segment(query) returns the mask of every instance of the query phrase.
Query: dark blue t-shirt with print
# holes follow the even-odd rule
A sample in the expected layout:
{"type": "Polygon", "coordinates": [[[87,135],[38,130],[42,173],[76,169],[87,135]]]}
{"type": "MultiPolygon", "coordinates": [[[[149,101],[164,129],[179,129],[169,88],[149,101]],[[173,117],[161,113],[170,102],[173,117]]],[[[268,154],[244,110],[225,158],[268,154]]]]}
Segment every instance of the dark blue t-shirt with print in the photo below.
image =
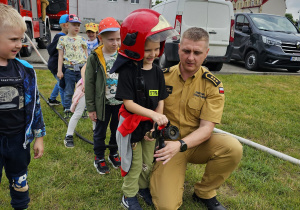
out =
{"type": "Polygon", "coordinates": [[[25,130],[25,120],[24,97],[24,93],[23,80],[17,68],[17,66],[12,60],[8,60],[8,66],[0,66],[0,117],[1,115],[0,122],[0,134],[9,135],[18,133],[25,130]]]}

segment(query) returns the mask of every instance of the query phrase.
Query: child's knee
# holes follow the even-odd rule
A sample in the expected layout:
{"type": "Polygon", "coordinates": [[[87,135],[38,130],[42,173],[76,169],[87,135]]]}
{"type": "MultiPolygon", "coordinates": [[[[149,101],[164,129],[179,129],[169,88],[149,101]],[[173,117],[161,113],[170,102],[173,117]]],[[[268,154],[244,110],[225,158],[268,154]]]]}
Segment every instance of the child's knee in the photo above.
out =
{"type": "Polygon", "coordinates": [[[17,177],[12,177],[12,187],[13,187],[15,191],[21,192],[25,192],[28,191],[27,176],[27,171],[24,175],[17,177]]]}

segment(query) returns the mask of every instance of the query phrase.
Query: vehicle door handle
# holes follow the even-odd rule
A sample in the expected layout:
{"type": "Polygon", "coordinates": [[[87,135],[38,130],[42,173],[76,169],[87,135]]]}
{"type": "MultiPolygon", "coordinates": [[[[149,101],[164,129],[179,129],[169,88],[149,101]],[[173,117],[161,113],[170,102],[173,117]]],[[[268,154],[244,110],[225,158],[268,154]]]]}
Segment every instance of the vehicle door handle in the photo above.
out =
{"type": "Polygon", "coordinates": [[[209,34],[216,34],[218,33],[214,31],[210,31],[209,34]]]}

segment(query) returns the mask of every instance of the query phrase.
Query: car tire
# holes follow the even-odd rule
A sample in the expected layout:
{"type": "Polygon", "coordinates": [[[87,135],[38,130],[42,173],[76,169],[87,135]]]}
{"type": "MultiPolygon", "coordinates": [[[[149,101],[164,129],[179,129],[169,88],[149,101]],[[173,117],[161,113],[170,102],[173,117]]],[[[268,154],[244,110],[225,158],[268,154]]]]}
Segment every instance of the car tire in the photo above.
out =
{"type": "Polygon", "coordinates": [[[49,28],[47,26],[46,29],[46,37],[40,38],[37,39],[38,45],[39,48],[42,49],[46,49],[47,47],[51,42],[51,32],[49,28]]]}
{"type": "Polygon", "coordinates": [[[288,68],[287,70],[290,72],[298,72],[300,70],[298,69],[294,69],[288,68]]]}
{"type": "MultiPolygon", "coordinates": [[[[30,57],[32,53],[33,49],[33,46],[31,44],[27,47],[22,47],[20,51],[21,58],[22,57],[30,57]]],[[[27,28],[26,33],[28,37],[32,40],[32,38],[33,38],[31,29],[27,23],[27,28]]],[[[27,40],[26,36],[25,39],[26,40],[27,40]]]]}
{"type": "Polygon", "coordinates": [[[252,51],[248,52],[245,58],[245,68],[249,70],[257,70],[259,67],[259,63],[258,56],[256,51],[252,51]]]}
{"type": "Polygon", "coordinates": [[[217,63],[207,63],[203,65],[206,66],[209,70],[210,71],[220,71],[222,69],[223,65],[224,64],[219,62],[217,63]]]}

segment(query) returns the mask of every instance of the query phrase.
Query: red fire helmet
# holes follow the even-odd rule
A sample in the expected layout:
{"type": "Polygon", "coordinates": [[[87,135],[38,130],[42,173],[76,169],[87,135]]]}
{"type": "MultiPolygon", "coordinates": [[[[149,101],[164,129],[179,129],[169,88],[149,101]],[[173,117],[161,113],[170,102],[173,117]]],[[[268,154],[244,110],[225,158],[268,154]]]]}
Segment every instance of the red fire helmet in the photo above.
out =
{"type": "Polygon", "coordinates": [[[147,9],[137,9],[129,14],[124,20],[121,26],[120,32],[121,36],[121,46],[118,53],[130,59],[138,61],[142,60],[144,56],[144,47],[146,39],[148,38],[155,42],[160,42],[160,52],[159,56],[161,56],[164,50],[165,41],[168,37],[177,36],[178,34],[174,29],[162,15],[157,12],[153,10],[147,9]]]}

